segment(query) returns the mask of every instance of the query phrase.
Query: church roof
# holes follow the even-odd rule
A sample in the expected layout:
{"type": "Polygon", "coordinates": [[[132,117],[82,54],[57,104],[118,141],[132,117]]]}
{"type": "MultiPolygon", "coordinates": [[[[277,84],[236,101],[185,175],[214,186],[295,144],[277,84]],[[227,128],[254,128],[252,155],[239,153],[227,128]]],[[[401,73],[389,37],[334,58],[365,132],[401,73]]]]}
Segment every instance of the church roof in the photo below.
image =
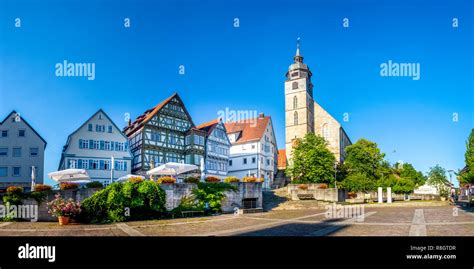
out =
{"type": "Polygon", "coordinates": [[[225,127],[228,134],[239,132],[240,134],[237,140],[231,144],[241,144],[254,141],[258,141],[263,137],[267,127],[271,120],[271,116],[261,116],[251,119],[241,120],[243,121],[229,122],[225,123],[225,127]]]}

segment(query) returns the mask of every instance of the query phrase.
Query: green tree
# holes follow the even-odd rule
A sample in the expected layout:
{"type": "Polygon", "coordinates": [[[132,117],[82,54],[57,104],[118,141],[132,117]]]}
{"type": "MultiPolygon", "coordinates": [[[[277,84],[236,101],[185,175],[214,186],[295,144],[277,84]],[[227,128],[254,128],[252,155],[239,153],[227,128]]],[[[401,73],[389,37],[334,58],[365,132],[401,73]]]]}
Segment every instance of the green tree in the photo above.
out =
{"type": "Polygon", "coordinates": [[[375,189],[376,185],[375,186],[375,181],[369,178],[365,173],[357,172],[356,173],[352,173],[347,176],[341,184],[342,187],[352,192],[367,192],[375,189]]]}
{"type": "Polygon", "coordinates": [[[413,182],[415,187],[421,186],[425,183],[426,179],[422,172],[418,171],[414,168],[412,164],[406,163],[405,163],[401,166],[400,173],[401,174],[399,174],[401,178],[407,179],[413,182]]]}
{"type": "Polygon", "coordinates": [[[392,188],[395,193],[410,193],[414,190],[415,186],[415,183],[411,179],[402,177],[397,180],[395,184],[392,188]]]}
{"type": "Polygon", "coordinates": [[[331,153],[327,147],[327,142],[320,136],[316,135],[313,133],[307,133],[304,138],[296,141],[292,151],[292,164],[287,169],[286,173],[294,179],[300,182],[325,183],[329,183],[334,181],[334,172],[335,156],[331,153]]]}
{"type": "Polygon", "coordinates": [[[459,174],[459,178],[460,184],[469,184],[469,183],[473,184],[474,182],[474,129],[472,129],[467,141],[466,142],[465,162],[466,168],[464,171],[459,174]]]}
{"type": "Polygon", "coordinates": [[[359,175],[364,174],[371,180],[375,180],[379,178],[379,173],[384,173],[379,168],[384,164],[383,161],[385,154],[381,153],[376,143],[370,141],[365,139],[359,139],[355,144],[351,145],[346,148],[346,156],[344,164],[347,168],[349,175],[352,174],[358,173],[359,175]]]}
{"type": "Polygon", "coordinates": [[[447,183],[448,182],[446,174],[446,170],[437,164],[436,166],[430,168],[430,170],[428,173],[428,178],[426,182],[428,184],[432,186],[441,186],[447,183]]]}

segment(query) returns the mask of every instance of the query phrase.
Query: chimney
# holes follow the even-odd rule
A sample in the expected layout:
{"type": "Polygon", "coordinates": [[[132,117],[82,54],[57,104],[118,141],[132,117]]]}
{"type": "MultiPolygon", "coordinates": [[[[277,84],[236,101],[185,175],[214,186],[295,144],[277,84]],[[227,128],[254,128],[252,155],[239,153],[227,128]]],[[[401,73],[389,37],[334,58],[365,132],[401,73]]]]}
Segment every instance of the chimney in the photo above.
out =
{"type": "Polygon", "coordinates": [[[129,118],[128,122],[128,126],[132,125],[131,124],[131,119],[129,118]]]}
{"type": "Polygon", "coordinates": [[[264,118],[265,114],[264,116],[264,113],[259,113],[259,117],[258,115],[259,118],[264,118]]]}

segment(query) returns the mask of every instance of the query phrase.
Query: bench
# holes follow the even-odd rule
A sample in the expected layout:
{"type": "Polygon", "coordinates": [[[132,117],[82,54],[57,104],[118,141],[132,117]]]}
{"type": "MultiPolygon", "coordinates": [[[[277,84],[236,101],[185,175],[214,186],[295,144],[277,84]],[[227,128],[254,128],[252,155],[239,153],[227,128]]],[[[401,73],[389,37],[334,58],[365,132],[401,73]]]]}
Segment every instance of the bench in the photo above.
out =
{"type": "Polygon", "coordinates": [[[298,199],[303,200],[314,200],[315,198],[314,199],[314,194],[310,193],[306,194],[297,194],[298,198],[298,199]]]}
{"type": "Polygon", "coordinates": [[[195,213],[205,214],[204,213],[204,211],[181,211],[181,214],[183,218],[191,216],[192,217],[193,217],[195,213]]]}

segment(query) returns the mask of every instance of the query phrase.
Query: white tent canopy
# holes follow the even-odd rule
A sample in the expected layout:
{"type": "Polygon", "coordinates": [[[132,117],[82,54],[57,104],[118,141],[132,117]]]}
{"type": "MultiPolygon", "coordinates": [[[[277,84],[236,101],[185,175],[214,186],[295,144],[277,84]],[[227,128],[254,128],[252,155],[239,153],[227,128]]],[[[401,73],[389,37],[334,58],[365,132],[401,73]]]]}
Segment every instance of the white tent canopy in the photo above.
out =
{"type": "Polygon", "coordinates": [[[131,178],[138,178],[145,179],[145,177],[144,176],[136,175],[129,174],[125,176],[123,176],[121,177],[116,180],[116,182],[124,182],[130,179],[131,178]]]}
{"type": "Polygon", "coordinates": [[[174,176],[195,170],[199,170],[199,167],[195,165],[179,163],[170,162],[159,166],[150,170],[146,172],[148,176],[149,175],[167,175],[174,176]]]}
{"type": "Polygon", "coordinates": [[[48,173],[48,177],[57,182],[70,182],[74,181],[75,182],[79,181],[90,180],[90,178],[86,170],[82,169],[65,169],[67,170],[62,170],[54,172],[48,173]]]}

